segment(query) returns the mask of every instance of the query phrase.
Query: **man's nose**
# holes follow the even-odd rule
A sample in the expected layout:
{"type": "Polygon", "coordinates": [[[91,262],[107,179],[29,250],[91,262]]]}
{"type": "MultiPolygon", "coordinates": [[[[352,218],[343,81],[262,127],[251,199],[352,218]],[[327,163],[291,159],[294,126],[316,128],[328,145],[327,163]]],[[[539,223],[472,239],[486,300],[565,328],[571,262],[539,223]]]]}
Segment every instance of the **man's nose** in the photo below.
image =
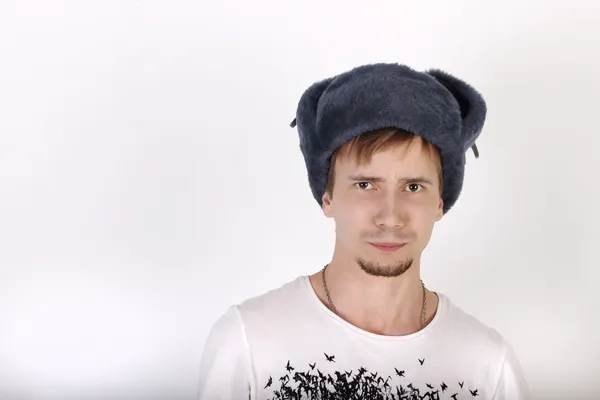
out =
{"type": "Polygon", "coordinates": [[[387,228],[394,229],[398,229],[404,227],[407,218],[405,205],[401,198],[401,194],[391,193],[390,194],[381,199],[379,206],[377,217],[377,225],[387,228]]]}

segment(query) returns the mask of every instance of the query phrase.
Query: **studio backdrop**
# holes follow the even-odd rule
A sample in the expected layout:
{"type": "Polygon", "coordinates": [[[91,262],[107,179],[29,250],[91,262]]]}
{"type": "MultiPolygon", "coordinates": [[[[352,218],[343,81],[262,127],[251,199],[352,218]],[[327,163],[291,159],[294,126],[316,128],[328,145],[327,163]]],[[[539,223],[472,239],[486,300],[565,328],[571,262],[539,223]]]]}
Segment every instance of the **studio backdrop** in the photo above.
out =
{"type": "Polygon", "coordinates": [[[478,142],[479,158],[468,152],[463,193],[453,208],[436,226],[420,268],[425,283],[503,334],[516,350],[535,399],[600,398],[600,356],[597,288],[600,283],[598,243],[600,237],[599,184],[600,3],[593,1],[295,1],[15,1],[0,1],[0,400],[130,399],[195,400],[199,363],[210,327],[227,307],[321,268],[331,258],[336,229],[312,198],[296,130],[289,127],[302,91],[314,81],[369,62],[400,62],[418,69],[440,68],[470,81],[484,96],[488,105],[487,122],[478,142]]]}

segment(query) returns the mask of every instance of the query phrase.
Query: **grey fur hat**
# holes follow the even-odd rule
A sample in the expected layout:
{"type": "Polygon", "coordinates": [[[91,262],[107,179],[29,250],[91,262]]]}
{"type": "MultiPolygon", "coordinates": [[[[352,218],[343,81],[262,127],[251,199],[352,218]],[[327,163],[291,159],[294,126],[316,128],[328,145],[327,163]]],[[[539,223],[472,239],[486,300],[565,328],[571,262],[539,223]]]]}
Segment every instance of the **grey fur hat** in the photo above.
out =
{"type": "Polygon", "coordinates": [[[322,197],[325,192],[331,157],[336,150],[356,136],[382,128],[399,128],[419,136],[435,145],[440,152],[442,164],[444,213],[448,212],[457,200],[462,189],[467,151],[471,148],[477,158],[479,155],[475,142],[483,129],[487,108],[482,95],[464,81],[438,69],[431,69],[424,72],[417,71],[408,66],[394,63],[379,63],[360,66],[336,76],[313,83],[301,96],[297,109],[296,116],[290,125],[298,130],[301,150],[306,164],[310,188],[316,201],[322,206],[322,197]]]}

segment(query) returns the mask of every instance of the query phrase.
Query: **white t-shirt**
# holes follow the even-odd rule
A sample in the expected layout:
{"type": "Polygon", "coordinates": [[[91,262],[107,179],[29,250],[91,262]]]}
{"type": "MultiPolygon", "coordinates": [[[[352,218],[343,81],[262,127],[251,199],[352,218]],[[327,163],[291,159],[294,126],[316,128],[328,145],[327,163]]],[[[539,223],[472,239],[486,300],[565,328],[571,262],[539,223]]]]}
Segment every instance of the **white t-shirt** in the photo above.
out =
{"type": "Polygon", "coordinates": [[[528,387],[513,349],[499,333],[457,307],[444,294],[437,292],[439,302],[437,311],[429,325],[415,333],[402,336],[384,336],[365,331],[345,321],[332,312],[319,300],[307,276],[300,277],[266,293],[229,308],[213,326],[205,345],[200,367],[198,399],[204,400],[339,399],[429,399],[525,400],[530,398],[528,387]]]}

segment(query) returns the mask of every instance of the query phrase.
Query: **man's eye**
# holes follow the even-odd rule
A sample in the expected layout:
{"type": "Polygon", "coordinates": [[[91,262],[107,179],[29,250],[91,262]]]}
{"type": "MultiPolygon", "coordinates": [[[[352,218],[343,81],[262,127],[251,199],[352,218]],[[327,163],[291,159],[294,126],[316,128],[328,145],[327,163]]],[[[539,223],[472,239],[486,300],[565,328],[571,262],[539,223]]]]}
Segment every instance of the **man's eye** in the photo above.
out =
{"type": "Polygon", "coordinates": [[[372,184],[369,182],[359,182],[354,185],[356,185],[361,189],[365,190],[369,187],[367,186],[372,184]]]}
{"type": "Polygon", "coordinates": [[[422,185],[414,183],[410,183],[412,184],[407,185],[408,190],[411,192],[416,192],[420,191],[421,188],[422,190],[422,185]]]}

